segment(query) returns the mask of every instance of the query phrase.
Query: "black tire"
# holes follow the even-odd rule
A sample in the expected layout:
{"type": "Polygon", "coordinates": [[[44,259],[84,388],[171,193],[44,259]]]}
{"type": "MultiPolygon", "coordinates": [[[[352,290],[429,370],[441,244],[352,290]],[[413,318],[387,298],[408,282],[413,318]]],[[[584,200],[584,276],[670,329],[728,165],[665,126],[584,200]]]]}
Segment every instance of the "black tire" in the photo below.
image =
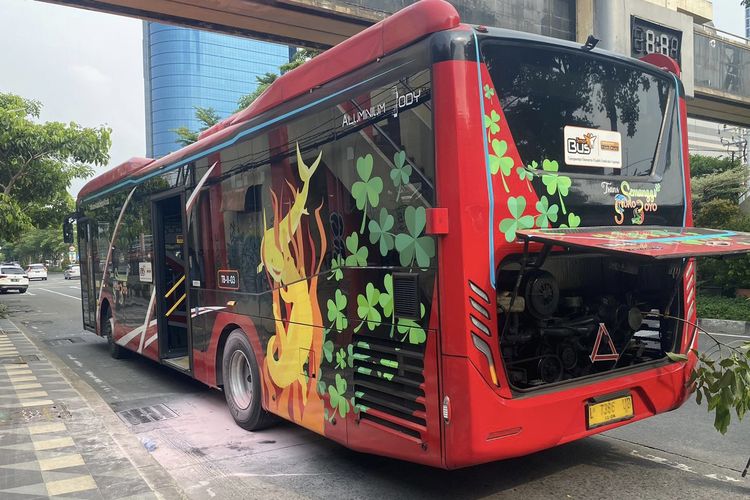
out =
{"type": "Polygon", "coordinates": [[[17,290],[20,292],[18,293],[22,293],[20,294],[26,293],[27,289],[28,288],[21,288],[17,290]]]}
{"type": "Polygon", "coordinates": [[[128,350],[119,345],[113,340],[112,333],[112,316],[108,309],[104,314],[104,317],[102,321],[102,336],[107,339],[110,356],[115,359],[122,359],[128,356],[128,350]]]}
{"type": "Polygon", "coordinates": [[[244,332],[239,328],[230,333],[224,348],[222,363],[222,371],[225,396],[230,412],[238,426],[250,431],[260,430],[274,423],[273,415],[262,408],[262,388],[259,369],[253,349],[244,332]]]}
{"type": "Polygon", "coordinates": [[[6,289],[0,289],[0,294],[7,294],[8,290],[6,289]]]}

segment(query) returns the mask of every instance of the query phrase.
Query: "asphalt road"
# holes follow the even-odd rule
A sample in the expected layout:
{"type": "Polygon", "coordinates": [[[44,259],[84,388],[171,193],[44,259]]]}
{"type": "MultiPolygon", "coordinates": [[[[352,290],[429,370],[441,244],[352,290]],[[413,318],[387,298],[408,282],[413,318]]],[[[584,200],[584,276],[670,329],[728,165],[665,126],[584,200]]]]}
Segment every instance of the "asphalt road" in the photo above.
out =
{"type": "MultiPolygon", "coordinates": [[[[716,433],[705,407],[690,402],[678,410],[600,435],[525,457],[449,472],[353,452],[292,424],[282,424],[262,432],[250,433],[235,426],[225,406],[223,395],[172,370],[136,356],[120,361],[109,358],[104,340],[82,330],[79,284],[52,274],[47,282],[33,282],[26,294],[4,294],[0,300],[9,307],[12,320],[42,341],[108,402],[117,411],[164,403],[177,416],[156,422],[129,426],[132,432],[153,449],[153,454],[192,498],[408,498],[475,498],[513,496],[528,498],[750,498],[750,478],[739,477],[750,455],[750,419],[732,426],[726,437],[716,433]]],[[[723,342],[742,342],[742,336],[721,336],[723,342]]],[[[701,346],[708,346],[708,339],[701,339],[701,346]]]]}

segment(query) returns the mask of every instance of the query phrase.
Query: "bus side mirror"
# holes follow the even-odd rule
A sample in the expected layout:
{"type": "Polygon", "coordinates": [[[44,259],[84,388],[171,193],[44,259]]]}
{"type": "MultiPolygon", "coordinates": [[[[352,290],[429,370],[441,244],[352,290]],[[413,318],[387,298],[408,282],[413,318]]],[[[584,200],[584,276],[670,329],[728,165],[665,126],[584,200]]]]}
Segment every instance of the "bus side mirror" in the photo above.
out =
{"type": "Polygon", "coordinates": [[[63,223],[63,239],[64,243],[69,244],[74,244],[73,223],[76,219],[72,213],[71,215],[67,217],[63,223]]]}

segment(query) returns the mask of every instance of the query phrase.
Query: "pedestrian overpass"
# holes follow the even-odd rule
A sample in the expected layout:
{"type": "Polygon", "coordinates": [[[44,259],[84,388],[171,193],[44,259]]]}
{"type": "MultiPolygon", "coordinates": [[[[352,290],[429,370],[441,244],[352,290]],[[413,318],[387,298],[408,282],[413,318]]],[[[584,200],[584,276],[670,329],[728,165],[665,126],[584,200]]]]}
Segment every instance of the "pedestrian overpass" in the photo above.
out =
{"type": "MultiPolygon", "coordinates": [[[[292,45],[324,49],[333,46],[393,12],[413,2],[411,0],[118,0],[42,0],[48,2],[149,20],[244,36],[292,45]]],[[[688,102],[688,114],[693,117],[750,127],[750,41],[707,27],[695,24],[694,29],[694,71],[695,97],[688,102]]],[[[507,27],[512,14],[499,7],[496,12],[478,11],[470,0],[452,0],[465,22],[507,27]]],[[[552,34],[564,38],[575,38],[575,14],[572,20],[556,11],[554,23],[545,29],[552,34]]]]}

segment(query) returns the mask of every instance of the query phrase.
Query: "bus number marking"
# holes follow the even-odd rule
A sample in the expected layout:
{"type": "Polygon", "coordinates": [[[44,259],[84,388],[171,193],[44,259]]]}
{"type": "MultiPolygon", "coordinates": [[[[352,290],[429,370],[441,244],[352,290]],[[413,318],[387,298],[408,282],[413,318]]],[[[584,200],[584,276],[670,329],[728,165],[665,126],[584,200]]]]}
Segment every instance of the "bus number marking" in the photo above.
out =
{"type": "Polygon", "coordinates": [[[239,272],[236,270],[218,270],[218,278],[217,282],[220,289],[231,290],[239,290],[239,272]]]}

